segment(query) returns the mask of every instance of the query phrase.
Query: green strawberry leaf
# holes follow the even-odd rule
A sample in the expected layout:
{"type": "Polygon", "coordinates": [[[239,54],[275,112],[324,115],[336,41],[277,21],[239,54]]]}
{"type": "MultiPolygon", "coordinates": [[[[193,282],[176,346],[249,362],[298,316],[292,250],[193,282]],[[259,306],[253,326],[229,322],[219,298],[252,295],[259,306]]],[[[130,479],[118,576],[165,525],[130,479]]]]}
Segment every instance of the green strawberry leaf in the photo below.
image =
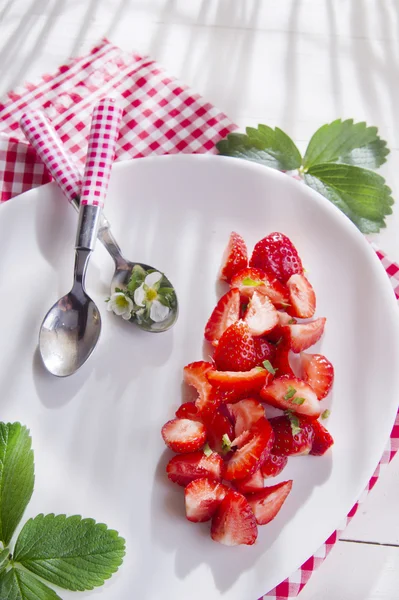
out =
{"type": "Polygon", "coordinates": [[[376,169],[384,163],[389,152],[386,142],[378,136],[376,127],[367,127],[366,122],[354,123],[352,119],[344,121],[339,119],[318,129],[311,139],[306,151],[303,164],[305,172],[314,165],[324,163],[344,163],[370,169],[376,169]]]}
{"type": "Polygon", "coordinates": [[[13,567],[7,572],[0,575],[0,596],[1,600],[61,600],[54,590],[51,589],[35,577],[29,573],[13,567]]]}
{"type": "Polygon", "coordinates": [[[145,270],[138,264],[133,267],[131,276],[127,286],[128,291],[133,294],[136,289],[143,283],[147,274],[145,270]]]}
{"type": "Polygon", "coordinates": [[[291,138],[278,128],[273,129],[265,125],[258,125],[258,128],[246,127],[246,134],[238,133],[231,133],[227,137],[216,144],[219,154],[254,161],[278,170],[287,171],[298,169],[301,166],[302,160],[301,154],[291,138]]]}
{"type": "Polygon", "coordinates": [[[60,587],[71,590],[89,590],[101,585],[116,572],[122,563],[125,552],[125,540],[119,536],[116,531],[108,529],[106,525],[98,523],[91,519],[83,519],[77,515],[69,517],[51,514],[45,516],[41,514],[33,519],[29,519],[22,529],[16,542],[13,559],[31,572],[60,587]]]}
{"type": "Polygon", "coordinates": [[[378,232],[380,228],[385,227],[385,216],[391,214],[393,201],[390,188],[386,185],[383,177],[369,170],[351,165],[337,164],[327,164],[313,165],[304,176],[306,184],[327,198],[349,217],[363,233],[371,233],[378,232]]]}
{"type": "Polygon", "coordinates": [[[33,452],[31,448],[31,440],[28,429],[19,423],[0,423],[0,539],[6,547],[9,543],[13,534],[21,519],[33,492],[34,482],[34,463],[33,452]]]}
{"type": "Polygon", "coordinates": [[[11,555],[9,550],[10,549],[6,548],[0,551],[0,574],[8,567],[10,560],[9,560],[11,555]]]}

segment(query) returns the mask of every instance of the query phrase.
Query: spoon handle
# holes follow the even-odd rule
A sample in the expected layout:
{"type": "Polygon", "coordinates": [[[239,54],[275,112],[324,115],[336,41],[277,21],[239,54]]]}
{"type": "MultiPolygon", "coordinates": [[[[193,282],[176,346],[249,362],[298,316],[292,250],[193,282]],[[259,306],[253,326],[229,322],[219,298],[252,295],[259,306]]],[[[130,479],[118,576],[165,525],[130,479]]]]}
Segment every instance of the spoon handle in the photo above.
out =
{"type": "Polygon", "coordinates": [[[99,101],[94,108],[92,116],[87,155],[80,196],[79,222],[76,243],[76,248],[93,250],[96,242],[99,220],[106,196],[108,188],[122,114],[121,108],[116,104],[114,99],[106,98],[99,101]]]}

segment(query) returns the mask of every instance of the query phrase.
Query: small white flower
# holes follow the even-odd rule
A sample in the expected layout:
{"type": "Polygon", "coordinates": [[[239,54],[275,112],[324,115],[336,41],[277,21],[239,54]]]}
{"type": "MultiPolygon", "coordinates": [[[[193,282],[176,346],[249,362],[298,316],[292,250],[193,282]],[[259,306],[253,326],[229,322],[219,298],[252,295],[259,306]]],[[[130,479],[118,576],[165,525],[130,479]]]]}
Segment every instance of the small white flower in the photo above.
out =
{"type": "Polygon", "coordinates": [[[117,292],[112,294],[107,305],[107,311],[113,311],[117,316],[121,316],[123,319],[128,320],[131,318],[131,314],[133,309],[133,302],[128,296],[121,292],[117,292]]]}
{"type": "Polygon", "coordinates": [[[170,311],[169,307],[163,305],[160,301],[155,299],[151,304],[150,313],[150,318],[155,322],[160,322],[164,321],[167,317],[170,311]]]}
{"type": "Polygon", "coordinates": [[[134,295],[134,302],[139,306],[144,306],[146,300],[150,301],[154,300],[157,296],[157,288],[153,287],[162,279],[162,274],[156,271],[151,273],[146,276],[144,282],[135,290],[134,295]]]}

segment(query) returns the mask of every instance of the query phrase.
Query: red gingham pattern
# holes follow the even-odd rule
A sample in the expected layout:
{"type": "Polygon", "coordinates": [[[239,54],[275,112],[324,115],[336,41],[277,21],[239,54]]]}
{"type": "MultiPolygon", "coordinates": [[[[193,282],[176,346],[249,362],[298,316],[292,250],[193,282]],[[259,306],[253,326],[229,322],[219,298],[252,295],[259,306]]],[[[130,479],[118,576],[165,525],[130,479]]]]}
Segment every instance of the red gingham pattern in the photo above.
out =
{"type": "Polygon", "coordinates": [[[20,124],[22,131],[53,179],[55,180],[69,201],[70,202],[79,197],[82,183],[80,175],[70,156],[66,152],[57,133],[43,113],[39,111],[30,111],[21,116],[20,124]]]}
{"type": "MultiPolygon", "coordinates": [[[[18,127],[19,118],[28,110],[42,110],[51,119],[67,150],[82,164],[86,155],[89,120],[92,108],[97,99],[117,91],[122,97],[121,104],[124,110],[122,125],[116,151],[116,160],[159,154],[182,152],[215,152],[215,142],[237,128],[226,116],[168,74],[155,62],[148,58],[124,53],[105,40],[92,50],[89,56],[73,59],[53,76],[44,75],[38,83],[28,84],[13,92],[0,104],[0,202],[49,181],[50,177],[35,153],[23,140],[23,134],[18,127]]],[[[382,469],[391,461],[399,447],[399,412],[387,446],[379,464],[364,493],[340,526],[318,550],[291,576],[265,595],[261,600],[286,600],[295,598],[308,581],[312,573],[324,560],[368,493],[374,486],[382,469]]],[[[399,266],[391,262],[380,250],[376,250],[399,299],[399,266]]]]}
{"type": "Polygon", "coordinates": [[[87,155],[82,183],[81,196],[81,205],[91,205],[103,207],[109,183],[113,161],[115,156],[116,141],[118,137],[120,124],[122,116],[122,109],[116,104],[114,99],[101,99],[94,108],[92,116],[89,137],[87,155]]]}

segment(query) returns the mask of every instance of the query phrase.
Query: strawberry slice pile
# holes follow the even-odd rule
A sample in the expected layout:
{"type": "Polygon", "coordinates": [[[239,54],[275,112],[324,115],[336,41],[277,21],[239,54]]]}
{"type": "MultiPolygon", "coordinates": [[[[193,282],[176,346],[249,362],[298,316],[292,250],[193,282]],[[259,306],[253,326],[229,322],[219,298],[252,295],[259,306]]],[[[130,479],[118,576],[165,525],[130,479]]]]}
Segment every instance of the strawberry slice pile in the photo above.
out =
{"type": "Polygon", "coordinates": [[[299,254],[289,238],[281,233],[272,233],[257,243],[250,258],[244,239],[237,233],[232,232],[224,255],[219,277],[231,287],[219,300],[205,327],[205,338],[210,344],[211,361],[197,361],[184,366],[184,381],[196,396],[193,401],[183,403],[162,429],[163,442],[176,454],[170,460],[166,469],[169,480],[183,487],[187,519],[192,522],[211,521],[210,534],[213,540],[229,546],[254,544],[258,535],[258,526],[271,522],[282,508],[293,486],[293,480],[281,481],[265,486],[265,480],[280,476],[290,457],[304,455],[323,456],[335,442],[319,419],[329,415],[323,404],[333,385],[334,370],[330,361],[320,353],[313,353],[308,350],[322,338],[326,323],[325,317],[316,317],[316,297],[314,289],[305,275],[299,254]],[[273,407],[273,416],[268,419],[269,407],[273,407]],[[290,360],[294,354],[299,355],[296,361],[290,360]]]}

